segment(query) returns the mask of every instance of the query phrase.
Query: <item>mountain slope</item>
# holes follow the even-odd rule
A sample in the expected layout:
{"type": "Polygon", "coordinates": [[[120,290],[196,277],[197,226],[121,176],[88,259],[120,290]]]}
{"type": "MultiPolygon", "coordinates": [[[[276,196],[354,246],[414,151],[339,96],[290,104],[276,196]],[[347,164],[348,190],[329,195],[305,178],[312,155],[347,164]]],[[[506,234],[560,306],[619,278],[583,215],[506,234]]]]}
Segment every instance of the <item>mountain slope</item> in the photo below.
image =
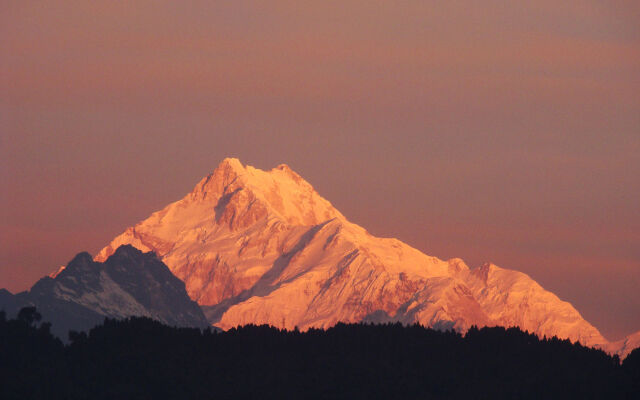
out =
{"type": "Polygon", "coordinates": [[[198,183],[191,193],[122,233],[97,255],[95,260],[104,260],[121,244],[130,244],[144,251],[154,251],[185,284],[189,295],[203,307],[210,323],[224,329],[247,323],[265,323],[288,328],[329,327],[340,321],[387,321],[418,322],[428,326],[466,330],[472,325],[515,325],[540,335],[557,336],[592,345],[604,346],[608,342],[570,305],[544,289],[525,274],[488,264],[471,270],[459,259],[444,261],[427,255],[397,240],[373,237],[362,228],[350,222],[298,175],[284,164],[267,172],[243,165],[236,159],[225,159],[214,172],[198,183]]]}
{"type": "Polygon", "coordinates": [[[634,333],[629,335],[623,339],[612,343],[607,347],[604,348],[611,353],[617,353],[623,360],[632,351],[640,346],[640,331],[634,333]]]}
{"type": "Polygon", "coordinates": [[[105,317],[116,318],[123,318],[131,316],[146,316],[170,325],[204,327],[208,324],[197,304],[189,299],[182,282],[172,274],[168,268],[151,253],[144,254],[139,250],[131,246],[121,246],[103,263],[94,262],[88,253],[80,253],[64,268],[60,269],[58,273],[42,278],[27,292],[23,292],[12,296],[5,290],[0,298],[0,307],[12,314],[22,307],[28,305],[35,305],[45,321],[52,322],[52,332],[64,338],[69,330],[86,330],[103,321],[105,317]]]}

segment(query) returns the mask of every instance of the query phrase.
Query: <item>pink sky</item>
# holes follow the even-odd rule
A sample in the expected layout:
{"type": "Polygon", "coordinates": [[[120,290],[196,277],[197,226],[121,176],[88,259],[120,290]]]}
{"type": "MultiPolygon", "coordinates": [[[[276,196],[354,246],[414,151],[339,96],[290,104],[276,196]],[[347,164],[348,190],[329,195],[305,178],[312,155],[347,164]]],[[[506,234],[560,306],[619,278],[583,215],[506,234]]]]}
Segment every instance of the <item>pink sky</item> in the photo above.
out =
{"type": "Polygon", "coordinates": [[[96,1],[1,2],[0,24],[0,287],[21,291],[83,250],[95,253],[120,231],[184,195],[225,156],[237,156],[245,163],[266,169],[287,162],[351,220],[377,235],[395,237],[439,258],[461,257],[474,267],[485,261],[525,272],[570,303],[611,340],[640,329],[640,24],[640,5],[635,1],[470,1],[448,2],[414,1],[386,2],[348,0],[315,2],[277,1],[216,2],[96,1]]]}

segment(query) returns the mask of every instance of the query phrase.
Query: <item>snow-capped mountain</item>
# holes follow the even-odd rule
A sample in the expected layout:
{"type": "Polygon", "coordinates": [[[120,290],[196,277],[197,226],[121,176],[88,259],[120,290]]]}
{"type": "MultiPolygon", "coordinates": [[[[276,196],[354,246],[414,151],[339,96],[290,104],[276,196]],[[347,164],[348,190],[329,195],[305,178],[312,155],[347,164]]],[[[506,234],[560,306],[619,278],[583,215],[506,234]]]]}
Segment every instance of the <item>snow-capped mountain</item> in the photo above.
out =
{"type": "Polygon", "coordinates": [[[640,347],[640,330],[618,341],[610,343],[610,345],[604,349],[611,353],[615,353],[619,355],[623,359],[636,348],[640,347]]]}
{"type": "Polygon", "coordinates": [[[16,313],[18,309],[33,304],[42,315],[44,321],[52,322],[52,332],[65,339],[69,330],[86,330],[103,321],[105,317],[116,318],[125,318],[131,316],[146,316],[170,325],[196,327],[207,327],[208,323],[199,306],[188,297],[183,282],[174,276],[167,267],[152,253],[144,254],[139,250],[131,246],[121,246],[103,263],[95,262],[87,252],[79,253],[66,267],[59,269],[57,273],[41,278],[29,291],[12,295],[4,289],[0,294],[0,309],[6,310],[10,315],[16,313]]]}
{"type": "Polygon", "coordinates": [[[154,251],[185,284],[189,295],[201,305],[211,324],[224,329],[248,323],[267,324],[289,328],[328,327],[338,322],[377,321],[399,321],[441,328],[453,328],[464,331],[472,325],[516,326],[542,336],[557,336],[593,346],[610,345],[596,328],[583,319],[574,307],[543,288],[526,274],[488,264],[471,270],[461,259],[442,260],[424,254],[398,240],[374,237],[361,227],[350,222],[302,178],[284,164],[266,172],[243,164],[237,159],[224,159],[213,173],[201,180],[190,194],[124,231],[96,256],[96,260],[103,261],[123,244],[130,244],[144,251],[154,251]]]}

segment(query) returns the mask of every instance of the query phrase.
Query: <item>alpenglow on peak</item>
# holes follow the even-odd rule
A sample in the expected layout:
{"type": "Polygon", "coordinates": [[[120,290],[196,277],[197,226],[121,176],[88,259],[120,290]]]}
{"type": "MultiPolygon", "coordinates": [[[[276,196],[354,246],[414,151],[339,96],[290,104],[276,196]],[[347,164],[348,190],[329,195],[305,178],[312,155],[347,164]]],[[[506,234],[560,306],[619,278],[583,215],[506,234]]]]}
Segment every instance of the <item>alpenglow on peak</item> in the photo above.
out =
{"type": "Polygon", "coordinates": [[[427,255],[398,240],[374,237],[361,227],[350,222],[299,175],[283,163],[267,172],[244,164],[237,159],[227,158],[209,175],[204,178],[184,197],[124,231],[99,253],[95,260],[104,260],[121,244],[130,244],[144,251],[154,251],[176,276],[184,281],[189,295],[202,306],[210,323],[223,329],[250,323],[267,324],[285,328],[329,327],[339,322],[356,322],[360,321],[418,323],[432,327],[464,331],[472,325],[516,326],[537,334],[579,340],[584,344],[605,347],[610,346],[596,328],[589,324],[570,303],[561,300],[525,274],[488,264],[472,270],[460,259],[442,260],[427,255]]]}
{"type": "Polygon", "coordinates": [[[284,163],[269,171],[265,171],[249,166],[244,166],[237,158],[225,158],[213,172],[198,183],[190,195],[193,200],[216,202],[215,208],[216,220],[226,222],[233,229],[246,226],[264,217],[278,219],[283,223],[308,226],[317,224],[332,218],[344,218],[330,203],[319,195],[311,185],[284,163]]]}

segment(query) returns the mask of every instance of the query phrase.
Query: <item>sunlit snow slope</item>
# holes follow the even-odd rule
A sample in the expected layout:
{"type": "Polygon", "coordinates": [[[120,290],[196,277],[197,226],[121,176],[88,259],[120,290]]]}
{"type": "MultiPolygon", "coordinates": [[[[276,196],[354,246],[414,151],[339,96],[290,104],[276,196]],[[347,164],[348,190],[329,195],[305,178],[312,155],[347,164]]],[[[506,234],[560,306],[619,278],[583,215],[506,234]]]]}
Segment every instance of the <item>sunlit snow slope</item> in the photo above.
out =
{"type": "Polygon", "coordinates": [[[589,345],[610,346],[597,329],[584,320],[574,307],[543,288],[525,274],[488,264],[472,270],[459,258],[446,261],[428,256],[398,240],[374,237],[362,228],[350,222],[302,178],[284,164],[266,172],[243,164],[238,159],[225,159],[211,174],[198,183],[191,193],[122,233],[96,256],[97,261],[105,260],[121,244],[130,244],[144,251],[153,250],[185,284],[189,295],[201,305],[211,324],[224,329],[248,323],[267,324],[289,328],[328,327],[338,322],[377,321],[418,322],[427,326],[465,330],[472,325],[491,325],[514,326],[542,335],[566,338],[589,345]]]}

